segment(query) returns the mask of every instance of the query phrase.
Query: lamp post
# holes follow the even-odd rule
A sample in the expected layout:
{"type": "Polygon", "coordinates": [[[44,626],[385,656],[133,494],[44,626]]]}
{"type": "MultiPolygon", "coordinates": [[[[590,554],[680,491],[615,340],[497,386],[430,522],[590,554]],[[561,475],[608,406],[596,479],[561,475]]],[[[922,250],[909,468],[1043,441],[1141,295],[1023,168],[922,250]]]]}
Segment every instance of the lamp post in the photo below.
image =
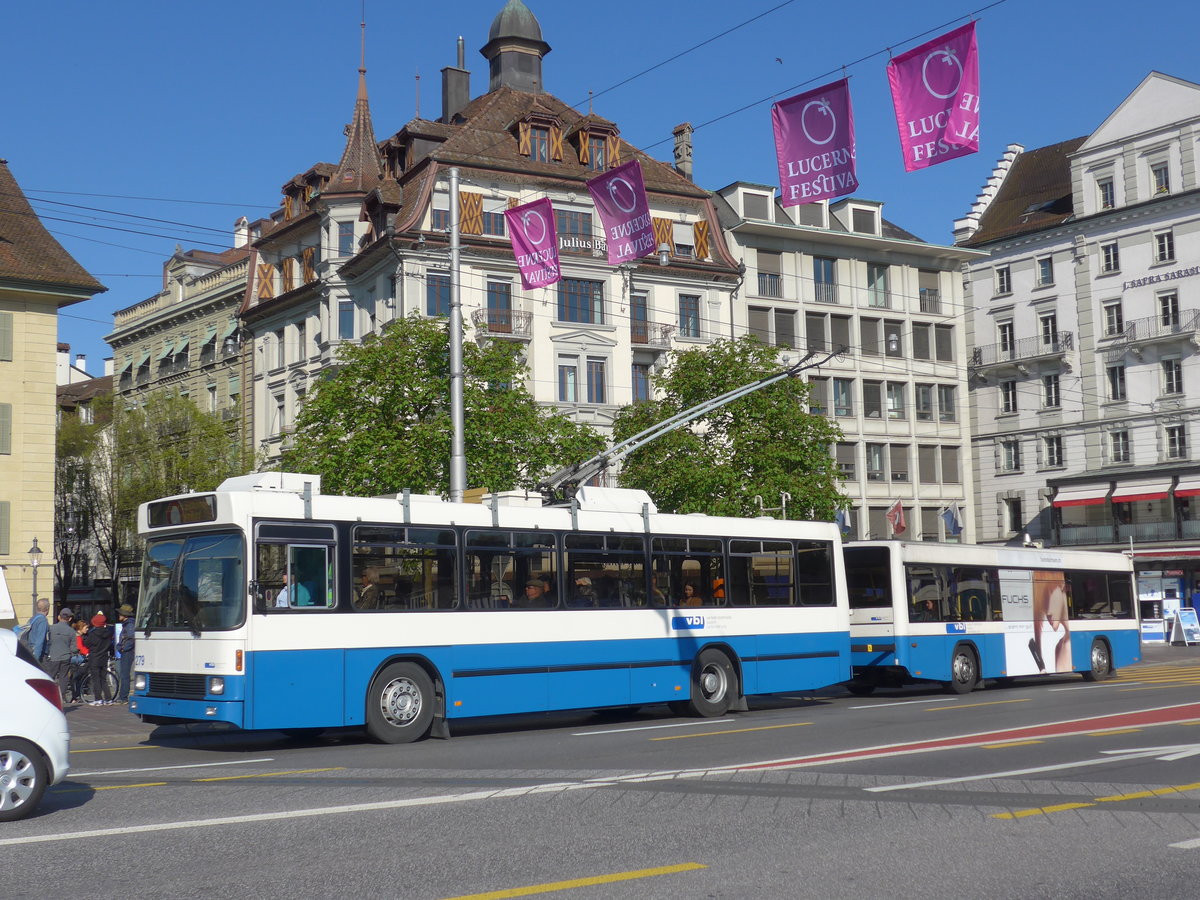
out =
{"type": "Polygon", "coordinates": [[[42,556],[42,550],[39,548],[37,538],[34,536],[33,541],[28,553],[32,570],[32,582],[33,612],[36,613],[38,596],[37,589],[37,575],[42,556]]]}

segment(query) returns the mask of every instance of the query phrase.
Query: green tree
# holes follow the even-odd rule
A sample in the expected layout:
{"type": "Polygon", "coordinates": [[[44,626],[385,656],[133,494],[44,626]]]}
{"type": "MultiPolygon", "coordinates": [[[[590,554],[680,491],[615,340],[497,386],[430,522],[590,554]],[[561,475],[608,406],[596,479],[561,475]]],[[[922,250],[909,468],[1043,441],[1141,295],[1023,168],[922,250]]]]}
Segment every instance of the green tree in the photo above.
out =
{"type": "MultiPolygon", "coordinates": [[[[702,512],[712,515],[759,516],[758,495],[766,507],[779,506],[782,491],[791,495],[786,516],[830,521],[847,500],[837,490],[831,447],[843,434],[829,418],[809,413],[809,386],[798,378],[788,378],[721,407],[690,426],[684,426],[649,443],[626,458],[619,478],[622,486],[646,490],[662,509],[681,513],[702,512]]],[[[737,340],[720,340],[706,347],[672,352],[666,368],[653,377],[655,399],[621,409],[613,429],[616,443],[664,419],[735,388],[780,371],[777,349],[748,336],[737,340]]]]}
{"type": "MultiPolygon", "coordinates": [[[[107,416],[85,423],[77,413],[63,412],[56,434],[55,496],[54,510],[55,570],[59,599],[65,601],[73,585],[81,576],[85,567],[91,544],[94,517],[98,514],[95,486],[95,463],[107,416]]],[[[103,406],[106,412],[112,407],[107,398],[97,398],[92,405],[93,409],[103,406]]]]}
{"type": "MultiPolygon", "coordinates": [[[[287,470],[320,474],[324,493],[370,495],[408,490],[448,494],[451,444],[448,321],[414,316],[389,323],[379,336],[357,345],[343,345],[335,372],[312,389],[297,420],[293,448],[284,454],[283,465],[287,470]]],[[[540,478],[569,463],[583,460],[603,448],[604,441],[595,430],[536,403],[524,384],[528,373],[515,344],[492,340],[481,346],[464,341],[464,440],[468,486],[498,491],[534,487],[540,478]]]]}

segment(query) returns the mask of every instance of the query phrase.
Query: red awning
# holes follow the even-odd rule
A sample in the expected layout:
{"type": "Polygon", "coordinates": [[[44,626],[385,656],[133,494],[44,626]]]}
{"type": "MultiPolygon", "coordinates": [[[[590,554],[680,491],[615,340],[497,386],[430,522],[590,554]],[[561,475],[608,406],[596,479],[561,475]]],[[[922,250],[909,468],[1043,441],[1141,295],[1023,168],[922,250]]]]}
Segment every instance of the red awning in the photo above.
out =
{"type": "Polygon", "coordinates": [[[1200,476],[1192,476],[1188,477],[1181,477],[1175,489],[1174,493],[1176,497],[1187,497],[1200,495],[1200,476]]]}
{"type": "Polygon", "coordinates": [[[1149,501],[1167,498],[1170,490],[1173,478],[1169,477],[1161,477],[1153,479],[1141,479],[1120,483],[1113,492],[1111,499],[1114,503],[1118,502],[1125,503],[1140,501],[1149,501]]]}
{"type": "Polygon", "coordinates": [[[1098,505],[1104,503],[1110,488],[1109,482],[1082,485],[1075,485],[1059,488],[1052,502],[1055,507],[1098,505]]]}

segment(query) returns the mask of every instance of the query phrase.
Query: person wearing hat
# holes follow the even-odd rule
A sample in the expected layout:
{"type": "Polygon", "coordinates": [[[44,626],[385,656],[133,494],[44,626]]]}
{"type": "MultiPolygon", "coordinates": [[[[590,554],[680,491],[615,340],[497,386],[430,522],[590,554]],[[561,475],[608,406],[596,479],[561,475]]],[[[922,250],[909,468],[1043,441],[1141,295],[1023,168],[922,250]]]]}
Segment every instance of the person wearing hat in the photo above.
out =
{"type": "Polygon", "coordinates": [[[524,596],[515,602],[515,606],[519,608],[543,608],[547,607],[546,582],[537,578],[530,578],[525,585],[524,596]]]}
{"type": "Polygon", "coordinates": [[[58,612],[57,622],[49,628],[47,643],[47,665],[48,672],[58,685],[61,697],[64,703],[67,701],[71,670],[71,661],[76,645],[76,633],[70,623],[74,613],[69,607],[65,607],[58,612]]]}
{"type": "Polygon", "coordinates": [[[92,616],[91,627],[84,636],[84,644],[88,650],[87,661],[87,668],[94,698],[89,705],[98,706],[112,705],[112,699],[107,676],[108,664],[113,648],[113,628],[107,624],[107,618],[102,612],[92,616]]]}
{"type": "Polygon", "coordinates": [[[134,609],[128,604],[122,604],[117,611],[119,622],[119,631],[116,638],[116,645],[119,677],[116,703],[123,704],[128,702],[132,669],[134,657],[135,634],[134,609]]]}
{"type": "Polygon", "coordinates": [[[586,576],[580,576],[575,579],[575,590],[570,604],[575,607],[585,607],[589,608],[597,606],[597,595],[591,579],[586,576]]]}

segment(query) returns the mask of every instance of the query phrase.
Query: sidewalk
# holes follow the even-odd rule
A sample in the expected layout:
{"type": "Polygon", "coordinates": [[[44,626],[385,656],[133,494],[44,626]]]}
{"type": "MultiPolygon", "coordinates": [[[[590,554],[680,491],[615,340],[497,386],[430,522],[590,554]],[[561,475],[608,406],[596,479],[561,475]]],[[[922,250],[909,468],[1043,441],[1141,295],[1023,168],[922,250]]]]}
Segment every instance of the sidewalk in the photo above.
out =
{"type": "MultiPolygon", "coordinates": [[[[103,707],[84,705],[66,705],[65,710],[72,736],[73,745],[80,748],[90,744],[104,743],[117,739],[131,744],[149,739],[152,733],[156,739],[163,738],[195,736],[210,736],[223,733],[237,733],[220,723],[196,723],[188,725],[148,725],[129,712],[128,705],[115,705],[103,707]]],[[[1125,671],[1135,671],[1141,665],[1200,664],[1200,645],[1174,646],[1167,644],[1143,644],[1143,661],[1125,671]]]]}

